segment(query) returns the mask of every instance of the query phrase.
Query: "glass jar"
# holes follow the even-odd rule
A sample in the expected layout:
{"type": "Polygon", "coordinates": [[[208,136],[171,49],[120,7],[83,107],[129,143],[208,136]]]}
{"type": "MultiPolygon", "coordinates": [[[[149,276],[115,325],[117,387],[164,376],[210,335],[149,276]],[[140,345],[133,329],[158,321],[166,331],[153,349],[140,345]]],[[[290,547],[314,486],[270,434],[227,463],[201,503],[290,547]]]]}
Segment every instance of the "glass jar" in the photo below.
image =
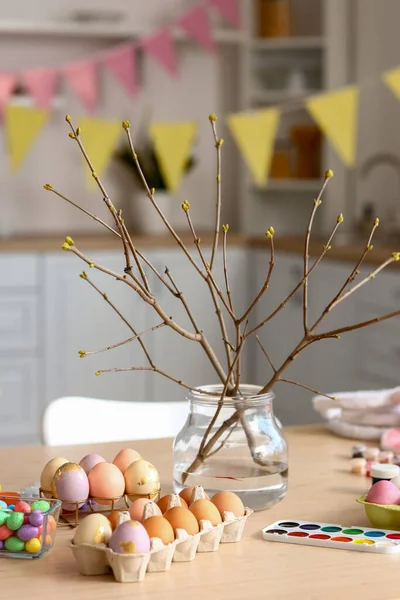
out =
{"type": "Polygon", "coordinates": [[[174,440],[173,453],[173,470],[174,490],[177,494],[185,487],[199,485],[210,495],[222,490],[232,491],[239,495],[245,505],[256,511],[270,507],[282,499],[286,495],[288,480],[287,444],[273,412],[274,393],[259,394],[260,386],[244,385],[240,387],[240,394],[220,400],[223,389],[223,385],[208,385],[188,393],[189,413],[185,424],[174,440]]]}

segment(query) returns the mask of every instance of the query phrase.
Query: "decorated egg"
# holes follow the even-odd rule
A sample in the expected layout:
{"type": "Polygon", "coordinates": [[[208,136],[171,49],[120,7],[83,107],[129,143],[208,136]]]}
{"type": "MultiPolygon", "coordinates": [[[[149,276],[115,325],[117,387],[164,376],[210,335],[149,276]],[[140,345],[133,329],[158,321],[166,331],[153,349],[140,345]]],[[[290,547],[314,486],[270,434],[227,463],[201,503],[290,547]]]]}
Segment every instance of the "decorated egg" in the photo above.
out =
{"type": "Polygon", "coordinates": [[[400,502],[400,492],[396,485],[390,481],[382,480],[375,483],[370,489],[368,493],[366,498],[366,502],[368,502],[385,505],[392,505],[396,504],[400,502]]]}
{"type": "Polygon", "coordinates": [[[133,501],[139,497],[147,496],[151,500],[156,499],[158,495],[160,487],[160,479],[157,469],[150,463],[142,459],[140,459],[132,463],[127,469],[124,474],[125,482],[125,489],[129,499],[133,501]]]}
{"type": "Polygon", "coordinates": [[[50,460],[45,466],[41,474],[40,481],[40,486],[44,496],[47,497],[52,497],[52,484],[56,471],[63,465],[69,462],[67,458],[58,457],[50,460]]]}
{"type": "Polygon", "coordinates": [[[137,521],[130,520],[119,525],[112,535],[109,541],[109,546],[114,552],[124,554],[147,554],[150,550],[150,539],[146,530],[142,524],[137,521]]]}
{"type": "Polygon", "coordinates": [[[199,499],[191,503],[189,510],[194,515],[198,522],[202,520],[210,521],[213,526],[219,525],[222,521],[221,516],[218,509],[210,500],[203,499],[199,499]]]}
{"type": "Polygon", "coordinates": [[[162,516],[162,512],[158,506],[153,502],[147,498],[139,498],[133,502],[129,508],[129,513],[132,520],[142,521],[143,517],[144,509],[146,505],[151,502],[154,505],[155,511],[158,515],[158,516],[162,516]]]}
{"type": "Polygon", "coordinates": [[[134,450],[129,448],[125,448],[120,451],[115,457],[112,463],[117,466],[124,475],[127,468],[134,462],[141,459],[140,454],[134,450]]]}
{"type": "Polygon", "coordinates": [[[90,493],[93,498],[98,504],[107,505],[111,504],[113,499],[116,500],[120,498],[124,494],[125,486],[125,482],[124,477],[119,469],[114,464],[105,462],[100,462],[92,468],[88,476],[90,493]]]}
{"type": "Polygon", "coordinates": [[[244,506],[242,500],[235,493],[228,491],[222,491],[217,493],[211,498],[211,502],[215,505],[223,519],[224,512],[229,512],[233,513],[237,517],[244,516],[245,512],[244,506]]]}
{"type": "Polygon", "coordinates": [[[112,533],[111,525],[108,519],[103,515],[99,513],[94,513],[87,516],[82,520],[77,529],[73,541],[76,546],[84,543],[94,545],[107,544],[111,537],[112,533]]]}
{"type": "MultiPolygon", "coordinates": [[[[164,513],[168,510],[170,501],[171,499],[174,495],[170,494],[171,495],[166,495],[159,499],[157,503],[157,504],[160,509],[162,513],[164,513]]],[[[179,500],[182,506],[186,508],[188,508],[187,504],[183,498],[179,496],[179,500]]]]}
{"type": "Polygon", "coordinates": [[[62,507],[67,510],[74,510],[84,504],[89,494],[89,484],[87,475],[80,465],[68,462],[60,467],[56,472],[51,486],[53,497],[62,500],[62,507]]]}
{"type": "Polygon", "coordinates": [[[101,462],[106,462],[104,458],[97,454],[88,454],[79,463],[86,473],[88,475],[92,468],[97,464],[101,462]]]}
{"type": "Polygon", "coordinates": [[[164,546],[173,542],[175,537],[173,528],[172,527],[168,520],[161,516],[151,516],[143,521],[143,525],[145,528],[150,538],[157,538],[163,542],[164,546]]]}
{"type": "Polygon", "coordinates": [[[174,532],[178,529],[182,529],[186,531],[189,535],[194,535],[199,532],[199,526],[198,522],[196,518],[190,510],[183,507],[177,506],[171,508],[164,514],[164,518],[168,520],[172,527],[174,532]]]}

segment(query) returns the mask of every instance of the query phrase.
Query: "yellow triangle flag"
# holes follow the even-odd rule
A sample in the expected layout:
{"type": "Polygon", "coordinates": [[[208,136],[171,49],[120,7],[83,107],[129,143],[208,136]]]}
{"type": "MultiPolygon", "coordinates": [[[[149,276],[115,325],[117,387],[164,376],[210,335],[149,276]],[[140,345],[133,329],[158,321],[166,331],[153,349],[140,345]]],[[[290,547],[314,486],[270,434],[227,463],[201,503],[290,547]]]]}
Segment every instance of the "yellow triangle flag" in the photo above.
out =
{"type": "Polygon", "coordinates": [[[171,191],[177,191],[188,160],[197,130],[197,124],[194,122],[153,122],[149,128],[149,133],[154,146],[154,150],[166,188],[171,191]]]}
{"type": "Polygon", "coordinates": [[[330,141],[341,159],[348,168],[354,166],[356,160],[357,140],[357,130],[359,90],[357,86],[348,86],[340,90],[308,97],[305,101],[307,109],[310,114],[330,141]]]}
{"type": "Polygon", "coordinates": [[[11,169],[13,171],[17,171],[40,132],[47,122],[49,114],[48,110],[18,106],[9,105],[4,108],[4,118],[7,144],[11,169]]]}
{"type": "Polygon", "coordinates": [[[400,68],[396,68],[385,72],[381,75],[384,82],[397,98],[400,99],[400,68]]]}
{"type": "MultiPolygon", "coordinates": [[[[108,120],[85,117],[80,120],[81,135],[82,142],[95,170],[96,174],[100,177],[103,175],[113,155],[117,143],[122,131],[121,121],[108,120]]],[[[93,188],[96,184],[85,160],[84,168],[85,168],[87,184],[89,188],[93,188]]]]}
{"type": "Polygon", "coordinates": [[[274,144],[280,117],[279,109],[271,108],[258,111],[251,113],[239,113],[231,115],[227,118],[228,126],[256,183],[261,186],[266,184],[269,172],[274,144]]]}

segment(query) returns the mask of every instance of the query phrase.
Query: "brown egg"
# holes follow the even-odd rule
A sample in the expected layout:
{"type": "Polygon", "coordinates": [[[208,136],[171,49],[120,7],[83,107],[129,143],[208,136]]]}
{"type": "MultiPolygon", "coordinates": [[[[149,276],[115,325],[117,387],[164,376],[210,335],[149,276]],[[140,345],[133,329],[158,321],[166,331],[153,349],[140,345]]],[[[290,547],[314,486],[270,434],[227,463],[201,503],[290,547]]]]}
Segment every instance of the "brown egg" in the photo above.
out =
{"type": "Polygon", "coordinates": [[[198,521],[205,520],[210,521],[213,526],[219,525],[222,521],[221,516],[218,510],[214,504],[209,500],[203,499],[199,499],[192,503],[189,509],[198,521]]]}
{"type": "MultiPolygon", "coordinates": [[[[194,487],[187,487],[189,488],[184,488],[179,494],[179,495],[186,503],[189,506],[191,502],[194,489],[194,487]]],[[[206,499],[210,499],[207,493],[205,493],[205,495],[206,499]]]]}
{"type": "Polygon", "coordinates": [[[169,544],[173,542],[175,537],[173,528],[168,520],[161,516],[153,516],[146,519],[142,523],[146,530],[150,538],[160,538],[164,545],[169,544]]]}
{"type": "MultiPolygon", "coordinates": [[[[168,510],[168,506],[171,495],[168,495],[161,497],[157,504],[163,514],[168,510]]],[[[184,499],[181,496],[180,499],[181,504],[184,508],[188,508],[188,506],[184,499]]]]}
{"type": "Polygon", "coordinates": [[[120,451],[115,457],[112,463],[117,466],[124,475],[127,468],[134,462],[141,459],[140,454],[134,450],[129,448],[125,448],[120,451]]]}
{"type": "Polygon", "coordinates": [[[164,518],[168,520],[172,527],[174,532],[178,529],[182,529],[186,530],[189,535],[194,535],[199,532],[199,525],[196,519],[189,509],[182,507],[172,507],[164,514],[164,518]]]}
{"type": "Polygon", "coordinates": [[[215,505],[223,519],[224,512],[232,512],[237,518],[245,515],[245,509],[243,503],[239,496],[232,492],[228,491],[221,491],[216,494],[212,497],[211,502],[215,505]]]}
{"type": "Polygon", "coordinates": [[[110,522],[112,530],[113,531],[123,522],[126,520],[129,520],[129,517],[125,519],[119,510],[116,510],[112,512],[107,517],[110,522]]]}

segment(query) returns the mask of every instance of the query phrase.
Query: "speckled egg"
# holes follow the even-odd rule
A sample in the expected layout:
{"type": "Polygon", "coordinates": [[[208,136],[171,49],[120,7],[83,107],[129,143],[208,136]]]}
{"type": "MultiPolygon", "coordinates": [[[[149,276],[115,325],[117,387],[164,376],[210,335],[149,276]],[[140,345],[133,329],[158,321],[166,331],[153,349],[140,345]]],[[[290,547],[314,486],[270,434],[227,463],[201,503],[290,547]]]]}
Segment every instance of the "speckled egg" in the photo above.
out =
{"type": "Polygon", "coordinates": [[[92,468],[97,464],[102,462],[106,462],[104,458],[97,454],[88,454],[79,463],[86,473],[88,475],[92,468]]]}
{"type": "Polygon", "coordinates": [[[103,463],[98,463],[90,472],[88,477],[89,481],[90,494],[95,501],[99,504],[106,505],[112,504],[112,500],[118,499],[124,494],[125,486],[124,478],[121,472],[114,464],[105,462],[103,463]]]}
{"type": "Polygon", "coordinates": [[[124,475],[127,468],[134,462],[141,459],[140,454],[134,450],[129,448],[125,448],[120,451],[115,457],[112,463],[117,466],[124,475]]]}
{"type": "Polygon", "coordinates": [[[89,494],[89,483],[87,475],[80,465],[73,463],[66,463],[59,468],[55,473],[51,488],[53,497],[62,500],[62,507],[67,510],[75,510],[76,506],[80,507],[86,500],[89,494]]]}
{"type": "Polygon", "coordinates": [[[76,546],[84,543],[96,545],[103,544],[107,544],[111,537],[112,533],[111,523],[109,521],[105,516],[99,513],[95,513],[87,516],[82,520],[77,529],[73,541],[76,546]]]}
{"type": "Polygon", "coordinates": [[[45,466],[41,474],[40,481],[40,486],[43,493],[46,497],[52,497],[52,483],[56,472],[60,467],[69,462],[68,459],[61,457],[57,457],[50,460],[45,466]]]}
{"type": "Polygon", "coordinates": [[[142,459],[134,462],[127,468],[124,475],[126,492],[130,500],[133,501],[140,497],[145,496],[152,500],[156,499],[158,495],[160,487],[160,478],[157,469],[149,462],[142,459]]]}
{"type": "Polygon", "coordinates": [[[124,554],[147,554],[150,550],[150,539],[148,533],[141,523],[137,521],[126,521],[117,528],[112,535],[109,542],[109,546],[114,552],[124,554]]]}

